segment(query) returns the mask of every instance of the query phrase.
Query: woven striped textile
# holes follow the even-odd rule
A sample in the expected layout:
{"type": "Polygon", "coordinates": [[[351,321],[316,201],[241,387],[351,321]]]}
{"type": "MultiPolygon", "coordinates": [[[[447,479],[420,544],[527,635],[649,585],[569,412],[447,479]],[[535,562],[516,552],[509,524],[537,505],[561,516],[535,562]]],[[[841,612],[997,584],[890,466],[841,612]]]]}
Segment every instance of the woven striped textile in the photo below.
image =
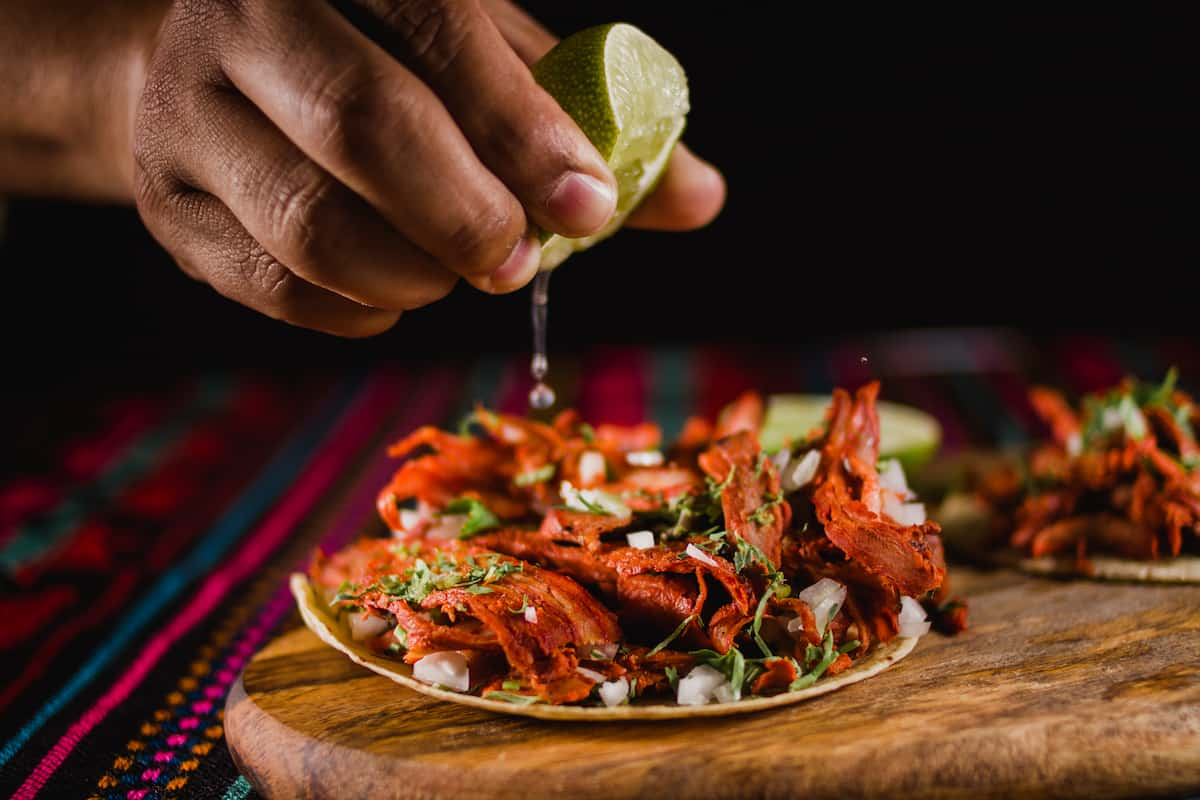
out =
{"type": "MultiPolygon", "coordinates": [[[[137,800],[182,797],[244,798],[254,791],[237,773],[223,741],[222,710],[227,692],[245,661],[283,626],[295,623],[285,575],[305,564],[316,546],[332,550],[374,529],[374,495],[396,467],[385,455],[385,445],[424,423],[454,425],[476,403],[521,413],[528,392],[527,355],[419,367],[388,365],[341,374],[282,378],[232,372],[188,376],[153,396],[112,394],[106,404],[44,428],[54,432],[33,462],[13,465],[0,484],[0,796],[137,800]]],[[[885,399],[921,406],[942,420],[946,449],[1019,443],[1040,432],[1024,397],[1030,381],[1060,386],[1073,393],[1102,388],[1128,373],[1154,379],[1176,364],[1190,389],[1200,373],[1200,351],[1188,340],[1124,340],[1081,335],[1034,340],[1015,331],[981,330],[900,332],[871,339],[758,351],[723,349],[603,349],[551,364],[562,405],[576,405],[589,420],[625,423],[654,418],[670,438],[690,413],[711,414],[742,390],[822,392],[880,377],[885,399]]]]}

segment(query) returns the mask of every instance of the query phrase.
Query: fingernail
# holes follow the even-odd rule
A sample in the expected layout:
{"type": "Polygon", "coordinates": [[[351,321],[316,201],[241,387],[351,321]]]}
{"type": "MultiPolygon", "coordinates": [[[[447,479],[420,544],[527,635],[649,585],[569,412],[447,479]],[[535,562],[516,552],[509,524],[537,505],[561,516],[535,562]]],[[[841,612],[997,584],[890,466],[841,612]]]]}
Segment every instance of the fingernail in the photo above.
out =
{"type": "Polygon", "coordinates": [[[597,231],[610,220],[616,209],[616,193],[608,184],[592,176],[583,173],[571,172],[562,178],[547,202],[548,211],[564,228],[559,233],[570,236],[583,236],[597,231]]]}
{"type": "Polygon", "coordinates": [[[491,274],[490,279],[491,289],[496,292],[506,292],[514,290],[528,283],[536,272],[540,263],[541,255],[541,244],[535,237],[524,236],[514,247],[506,261],[491,274]]]}

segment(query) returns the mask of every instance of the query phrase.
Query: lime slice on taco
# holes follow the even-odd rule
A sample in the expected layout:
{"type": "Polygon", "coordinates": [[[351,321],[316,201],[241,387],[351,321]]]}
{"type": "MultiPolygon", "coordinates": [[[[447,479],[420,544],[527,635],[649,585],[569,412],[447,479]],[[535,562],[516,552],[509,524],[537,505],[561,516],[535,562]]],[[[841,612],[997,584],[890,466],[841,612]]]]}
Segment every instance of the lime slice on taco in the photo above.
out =
{"type": "MultiPolygon", "coordinates": [[[[880,458],[898,458],[906,471],[911,474],[935,455],[941,442],[941,427],[937,420],[927,413],[909,406],[882,401],[877,404],[880,423],[880,458]]],[[[777,451],[787,442],[803,441],[809,433],[823,425],[826,411],[830,404],[830,397],[823,395],[780,394],[769,397],[764,425],[760,437],[763,448],[769,452],[777,451]]]]}

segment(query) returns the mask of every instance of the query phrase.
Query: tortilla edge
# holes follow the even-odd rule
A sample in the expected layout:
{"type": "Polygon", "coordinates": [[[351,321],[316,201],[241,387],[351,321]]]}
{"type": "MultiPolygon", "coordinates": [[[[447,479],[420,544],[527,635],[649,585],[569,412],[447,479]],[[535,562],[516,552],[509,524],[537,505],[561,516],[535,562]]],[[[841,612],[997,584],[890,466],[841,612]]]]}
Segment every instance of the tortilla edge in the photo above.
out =
{"type": "Polygon", "coordinates": [[[1066,576],[1111,581],[1121,581],[1145,583],[1191,584],[1200,582],[1200,557],[1188,556],[1155,560],[1140,560],[1103,556],[1088,556],[1095,572],[1091,575],[1080,572],[1073,557],[1044,556],[1036,558],[1021,558],[1017,563],[1018,569],[1029,574],[1047,576],[1066,576]]]}
{"type": "Polygon", "coordinates": [[[440,689],[416,680],[401,670],[412,670],[409,665],[376,655],[350,638],[332,616],[327,613],[307,575],[294,572],[290,578],[290,588],[306,626],[324,643],[344,654],[357,664],[423,695],[496,713],[548,720],[611,722],[630,720],[686,719],[728,716],[759,711],[789,705],[832,692],[880,673],[912,652],[919,640],[915,638],[897,638],[875,649],[844,672],[821,680],[806,689],[730,703],[698,706],[679,706],[674,704],[642,705],[626,705],[611,707],[557,706],[544,704],[519,705],[440,689]]]}

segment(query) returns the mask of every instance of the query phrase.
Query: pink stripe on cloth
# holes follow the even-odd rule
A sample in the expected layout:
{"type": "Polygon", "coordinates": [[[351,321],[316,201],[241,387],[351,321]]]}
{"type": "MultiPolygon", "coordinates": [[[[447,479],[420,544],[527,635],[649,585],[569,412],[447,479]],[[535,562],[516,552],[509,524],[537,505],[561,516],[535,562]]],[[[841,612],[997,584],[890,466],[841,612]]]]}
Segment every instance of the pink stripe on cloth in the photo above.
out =
{"type": "Polygon", "coordinates": [[[578,407],[583,419],[593,423],[610,423],[622,425],[633,425],[645,421],[648,414],[647,401],[648,389],[647,360],[643,350],[632,348],[607,348],[584,361],[580,377],[578,407]]]}
{"type": "Polygon", "coordinates": [[[403,381],[393,374],[375,377],[351,407],[347,409],[320,449],[311,457],[298,482],[246,541],[241,549],[206,579],[183,610],[154,635],[128,668],[99,700],[76,721],[49,751],[13,796],[17,800],[27,800],[36,796],[82,739],[104,720],[111,711],[131,694],[174,643],[199,623],[228,595],[229,591],[253,572],[275,549],[332,484],[381,422],[400,400],[403,381]]]}
{"type": "MultiPolygon", "coordinates": [[[[396,423],[384,434],[381,447],[369,457],[367,466],[328,533],[318,544],[324,552],[334,552],[345,544],[360,530],[365,519],[375,512],[375,498],[380,486],[385,485],[397,463],[386,454],[387,444],[406,435],[421,425],[440,422],[439,414],[447,408],[453,408],[451,401],[452,390],[458,384],[456,373],[446,370],[437,373],[422,382],[408,394],[416,398],[396,423]]],[[[186,715],[188,711],[208,715],[221,706],[241,667],[274,631],[293,606],[293,599],[286,581],[275,592],[254,618],[242,630],[219,669],[214,670],[203,690],[206,699],[201,709],[195,704],[180,707],[179,711],[186,715]]],[[[167,746],[180,747],[187,743],[188,735],[174,734],[166,739],[167,746]]],[[[180,726],[186,729],[193,729],[210,724],[207,720],[180,726]]],[[[308,560],[294,568],[305,569],[308,560]]],[[[154,785],[137,789],[153,790],[154,785]]]]}
{"type": "Polygon", "coordinates": [[[760,378],[741,355],[735,351],[721,348],[707,347],[700,351],[696,360],[698,402],[694,403],[695,412],[714,422],[721,410],[745,391],[761,389],[760,378]]]}
{"type": "MultiPolygon", "coordinates": [[[[459,376],[448,369],[422,381],[419,387],[409,392],[407,396],[416,398],[396,425],[389,430],[378,452],[369,458],[370,466],[362,472],[355,490],[345,505],[345,510],[339,520],[330,528],[330,532],[319,544],[326,553],[331,552],[347,543],[352,535],[360,530],[363,520],[376,512],[375,500],[381,489],[388,482],[400,463],[387,455],[387,445],[406,436],[420,426],[444,422],[438,416],[454,406],[450,402],[453,388],[460,383],[459,376]]],[[[285,585],[285,595],[291,596],[285,585]]]]}
{"type": "MultiPolygon", "coordinates": [[[[83,484],[98,475],[145,432],[159,416],[165,415],[166,410],[162,408],[153,409],[143,402],[128,402],[115,412],[116,418],[110,428],[94,439],[84,439],[66,448],[62,457],[71,473],[70,479],[83,484]]],[[[0,489],[0,546],[4,545],[28,519],[62,502],[64,495],[72,486],[52,483],[44,478],[26,478],[12,481],[0,489]]]]}
{"type": "Polygon", "coordinates": [[[1099,337],[1078,335],[1066,337],[1059,342],[1055,354],[1060,362],[1061,370],[1069,382],[1069,389],[1076,393],[1094,392],[1107,389],[1115,385],[1122,377],[1122,370],[1107,343],[1099,337]]]}
{"type": "Polygon", "coordinates": [[[530,373],[528,357],[520,356],[507,360],[499,387],[492,403],[492,408],[500,413],[523,416],[529,411],[529,393],[533,385],[533,380],[530,373]]]}

